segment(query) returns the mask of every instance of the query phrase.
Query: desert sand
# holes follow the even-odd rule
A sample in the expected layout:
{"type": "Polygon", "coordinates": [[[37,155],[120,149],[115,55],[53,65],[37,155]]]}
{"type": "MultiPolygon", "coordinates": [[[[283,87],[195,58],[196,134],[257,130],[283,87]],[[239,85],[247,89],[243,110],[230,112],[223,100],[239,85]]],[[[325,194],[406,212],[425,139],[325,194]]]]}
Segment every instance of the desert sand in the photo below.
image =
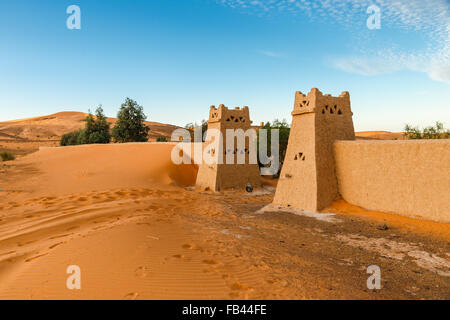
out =
{"type": "Polygon", "coordinates": [[[59,148],[46,148],[11,162],[0,163],[0,299],[415,299],[450,299],[450,230],[449,225],[363,210],[340,201],[320,213],[306,213],[301,211],[283,212],[269,206],[273,199],[275,181],[264,178],[265,186],[249,194],[241,191],[203,192],[193,188],[198,168],[192,165],[176,166],[171,163],[169,155],[174,145],[144,143],[79,146],[59,148]],[[382,271],[382,289],[374,292],[366,287],[369,265],[379,265],[382,271]],[[67,290],[68,265],[78,265],[81,269],[81,290],[67,290]]]}
{"type": "MultiPolygon", "coordinates": [[[[85,124],[86,113],[78,112],[61,112],[44,116],[23,119],[3,122],[0,122],[0,151],[7,150],[19,156],[37,151],[40,146],[58,146],[62,135],[83,128],[85,124]]],[[[179,127],[173,125],[147,121],[144,123],[151,128],[149,135],[149,141],[156,141],[157,138],[162,136],[170,140],[171,133],[179,127]]],[[[117,120],[116,118],[106,118],[113,128],[117,120]]]]}

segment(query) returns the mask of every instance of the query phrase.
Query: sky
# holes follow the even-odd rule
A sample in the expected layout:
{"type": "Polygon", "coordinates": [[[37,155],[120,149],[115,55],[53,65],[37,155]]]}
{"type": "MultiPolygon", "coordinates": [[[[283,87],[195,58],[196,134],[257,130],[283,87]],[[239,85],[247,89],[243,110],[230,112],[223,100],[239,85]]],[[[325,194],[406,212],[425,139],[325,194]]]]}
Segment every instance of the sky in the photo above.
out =
{"type": "Polygon", "coordinates": [[[325,94],[339,95],[343,91],[350,91],[356,131],[378,130],[401,131],[406,123],[423,127],[440,121],[450,128],[450,0],[358,0],[171,0],[0,0],[0,121],[4,121],[50,114],[62,111],[89,111],[101,104],[108,116],[114,117],[127,96],[143,106],[149,120],[183,126],[207,118],[210,105],[249,106],[253,123],[286,118],[290,123],[295,91],[309,92],[315,86],[325,94]],[[66,21],[72,16],[65,11],[73,4],[80,8],[81,29],[69,29],[66,21]],[[367,11],[374,4],[379,11],[367,11]]]}

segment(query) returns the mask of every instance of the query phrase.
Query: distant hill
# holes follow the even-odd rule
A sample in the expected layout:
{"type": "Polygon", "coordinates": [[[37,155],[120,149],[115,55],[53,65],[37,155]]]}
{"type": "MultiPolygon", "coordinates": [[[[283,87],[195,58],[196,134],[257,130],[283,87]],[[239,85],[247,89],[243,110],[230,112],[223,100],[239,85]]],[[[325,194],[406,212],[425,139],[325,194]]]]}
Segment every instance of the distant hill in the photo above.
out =
{"type": "MultiPolygon", "coordinates": [[[[69,132],[84,128],[84,121],[87,114],[80,112],[61,112],[45,116],[16,120],[4,122],[0,122],[0,150],[6,150],[14,152],[16,154],[26,154],[38,150],[40,146],[58,146],[61,136],[69,132]]],[[[155,141],[158,137],[163,136],[169,139],[173,131],[179,127],[173,125],[154,122],[145,122],[152,129],[149,133],[149,141],[155,141]]],[[[111,128],[116,122],[117,118],[108,118],[107,120],[111,123],[111,128]]]]}
{"type": "Polygon", "coordinates": [[[396,133],[385,131],[368,131],[364,132],[357,132],[356,135],[357,139],[362,140],[403,140],[404,138],[403,133],[396,133]]]}

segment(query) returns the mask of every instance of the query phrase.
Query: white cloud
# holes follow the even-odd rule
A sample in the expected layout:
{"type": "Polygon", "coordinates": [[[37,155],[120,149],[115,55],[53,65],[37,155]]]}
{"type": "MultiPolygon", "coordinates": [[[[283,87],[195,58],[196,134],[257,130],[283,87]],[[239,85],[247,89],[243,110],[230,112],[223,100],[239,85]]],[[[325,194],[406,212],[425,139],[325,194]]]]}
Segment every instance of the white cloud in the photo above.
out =
{"type": "Polygon", "coordinates": [[[367,54],[363,46],[355,49],[355,54],[350,57],[335,58],[332,64],[342,70],[367,75],[372,75],[391,72],[399,70],[411,70],[427,73],[431,79],[450,83],[450,5],[448,0],[337,0],[216,0],[224,5],[260,15],[267,15],[277,13],[287,13],[295,15],[301,13],[308,16],[314,22],[336,23],[351,29],[360,26],[365,28],[367,16],[366,9],[373,4],[380,6],[382,17],[382,28],[401,29],[420,33],[428,39],[426,46],[423,50],[404,48],[397,48],[397,44],[392,43],[374,53],[367,54]]]}
{"type": "Polygon", "coordinates": [[[450,66],[446,65],[448,66],[436,66],[431,68],[428,73],[431,79],[438,81],[450,83],[450,66]]]}
{"type": "Polygon", "coordinates": [[[271,51],[261,50],[260,49],[259,53],[266,56],[275,58],[279,58],[283,56],[281,53],[271,51]]]}

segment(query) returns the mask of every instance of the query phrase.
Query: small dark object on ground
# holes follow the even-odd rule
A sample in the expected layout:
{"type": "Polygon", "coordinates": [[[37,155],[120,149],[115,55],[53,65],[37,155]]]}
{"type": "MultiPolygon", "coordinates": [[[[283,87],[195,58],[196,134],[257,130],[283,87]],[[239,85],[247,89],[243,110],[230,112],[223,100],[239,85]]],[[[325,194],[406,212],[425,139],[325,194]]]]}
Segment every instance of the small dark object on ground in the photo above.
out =
{"type": "Polygon", "coordinates": [[[253,191],[253,186],[249,184],[246,186],[246,190],[248,193],[252,193],[253,191]]]}
{"type": "Polygon", "coordinates": [[[385,224],[381,224],[383,225],[378,225],[377,228],[379,230],[385,231],[389,229],[389,227],[385,224]]]}

